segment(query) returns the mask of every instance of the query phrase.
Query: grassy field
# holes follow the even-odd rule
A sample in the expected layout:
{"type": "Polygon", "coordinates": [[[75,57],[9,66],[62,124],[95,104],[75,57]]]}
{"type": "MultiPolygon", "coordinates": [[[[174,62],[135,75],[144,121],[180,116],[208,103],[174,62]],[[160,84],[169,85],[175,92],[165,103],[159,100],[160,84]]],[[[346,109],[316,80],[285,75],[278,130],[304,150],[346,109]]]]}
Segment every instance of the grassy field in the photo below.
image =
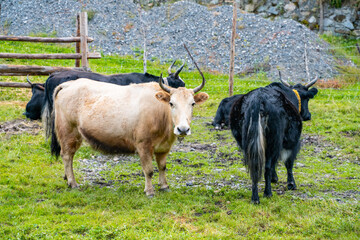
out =
{"type": "MultiPolygon", "coordinates": [[[[0,88],[0,239],[222,239],[359,239],[360,233],[360,108],[360,83],[357,79],[339,89],[323,88],[310,103],[309,107],[312,114],[312,120],[304,123],[301,149],[295,165],[294,174],[299,189],[292,191],[286,191],[286,169],[283,165],[278,166],[279,183],[273,185],[273,197],[269,199],[260,196],[261,205],[251,205],[251,181],[241,160],[242,156],[228,130],[216,131],[209,125],[221,99],[227,96],[227,76],[205,73],[207,84],[204,89],[211,97],[206,103],[195,108],[191,136],[175,144],[168,158],[167,176],[171,191],[162,194],[156,185],[156,196],[149,200],[143,192],[144,178],[137,156],[102,156],[84,144],[76,154],[74,163],[76,180],[81,184],[80,189],[69,189],[63,179],[63,163],[51,156],[42,132],[41,123],[26,121],[22,114],[31,94],[30,89],[10,89],[0,88]]],[[[107,56],[90,62],[93,71],[108,74],[123,72],[142,71],[142,62],[132,57],[107,56]]],[[[1,42],[0,52],[73,52],[73,47],[68,45],[62,46],[51,44],[24,44],[1,42]]],[[[260,73],[249,78],[235,78],[235,93],[244,93],[269,83],[264,74],[260,73]]],[[[0,64],[37,64],[63,66],[73,66],[73,61],[53,61],[1,60],[0,64]]],[[[200,83],[200,76],[195,72],[184,71],[181,75],[188,87],[194,87],[200,83]]],[[[168,66],[155,62],[148,65],[149,73],[156,74],[165,73],[168,66]]],[[[1,77],[2,81],[25,81],[25,77],[1,77]]],[[[325,36],[327,40],[336,46],[342,46],[343,41],[325,36]]],[[[44,82],[47,77],[31,77],[32,82],[44,82]]],[[[158,183],[158,173],[155,172],[153,185],[158,183]]],[[[345,51],[340,54],[355,55],[345,51]]],[[[265,186],[261,183],[260,192],[265,186]]]]}

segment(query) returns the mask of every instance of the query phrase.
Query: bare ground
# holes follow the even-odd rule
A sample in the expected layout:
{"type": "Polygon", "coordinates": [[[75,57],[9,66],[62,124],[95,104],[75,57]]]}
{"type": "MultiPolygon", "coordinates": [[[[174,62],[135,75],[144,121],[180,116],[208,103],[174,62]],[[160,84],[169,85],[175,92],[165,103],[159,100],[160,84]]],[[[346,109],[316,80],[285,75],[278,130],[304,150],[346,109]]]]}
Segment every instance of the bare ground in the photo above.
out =
{"type": "Polygon", "coordinates": [[[33,121],[24,119],[17,119],[11,121],[0,123],[0,134],[4,133],[8,135],[12,135],[25,133],[29,133],[35,135],[39,134],[42,129],[41,123],[37,121],[33,121]]]}

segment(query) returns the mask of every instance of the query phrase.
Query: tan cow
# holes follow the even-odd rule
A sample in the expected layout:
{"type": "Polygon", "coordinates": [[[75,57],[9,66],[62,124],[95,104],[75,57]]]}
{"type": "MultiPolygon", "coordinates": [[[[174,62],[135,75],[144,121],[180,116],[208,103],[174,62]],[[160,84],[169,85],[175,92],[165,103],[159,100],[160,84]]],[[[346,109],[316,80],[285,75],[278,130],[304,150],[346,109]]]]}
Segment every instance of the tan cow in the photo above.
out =
{"type": "Polygon", "coordinates": [[[205,102],[208,98],[208,94],[202,92],[198,93],[205,85],[205,79],[200,71],[203,78],[202,84],[194,89],[189,89],[182,87],[175,89],[163,85],[161,75],[158,83],[135,84],[127,86],[121,86],[84,79],[63,83],[56,88],[54,94],[54,105],[55,129],[52,130],[52,153],[62,157],[65,169],[65,178],[69,186],[73,188],[78,186],[73,173],[73,156],[80,146],[83,140],[87,141],[92,147],[105,153],[139,153],[141,164],[145,177],[145,193],[149,196],[154,196],[154,190],[151,181],[153,174],[152,160],[154,154],[159,168],[159,184],[162,191],[169,188],[165,177],[166,157],[177,137],[191,134],[190,125],[192,117],[193,105],[205,102]]]}

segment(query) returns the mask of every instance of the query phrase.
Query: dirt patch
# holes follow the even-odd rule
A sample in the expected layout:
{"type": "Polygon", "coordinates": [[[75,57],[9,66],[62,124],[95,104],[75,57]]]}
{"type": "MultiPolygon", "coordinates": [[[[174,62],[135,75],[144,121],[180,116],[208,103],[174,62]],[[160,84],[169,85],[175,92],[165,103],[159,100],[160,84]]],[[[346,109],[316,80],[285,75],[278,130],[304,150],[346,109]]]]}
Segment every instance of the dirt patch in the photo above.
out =
{"type": "Polygon", "coordinates": [[[173,146],[171,151],[174,152],[202,152],[209,151],[213,153],[215,152],[218,146],[216,143],[206,144],[208,143],[195,143],[185,142],[187,143],[181,142],[183,143],[178,142],[173,146]]]}
{"type": "MultiPolygon", "coordinates": [[[[176,142],[170,152],[208,152],[213,159],[211,164],[214,164],[213,173],[211,174],[204,174],[200,169],[205,165],[202,163],[190,163],[188,159],[182,158],[174,159],[173,163],[197,169],[198,173],[194,176],[173,176],[177,185],[190,186],[205,186],[218,189],[227,186],[234,188],[244,187],[251,189],[251,183],[249,179],[241,179],[236,176],[231,176],[229,179],[215,180],[215,175],[223,171],[228,171],[230,166],[235,162],[242,160],[237,157],[235,157],[230,153],[225,153],[218,151],[218,148],[222,146],[228,146],[236,143],[232,143],[220,141],[216,143],[202,143],[180,142],[176,142]]],[[[111,183],[106,182],[103,176],[102,172],[111,170],[115,166],[119,164],[130,164],[135,163],[140,165],[139,157],[136,155],[99,155],[88,159],[80,159],[80,166],[79,170],[83,173],[84,180],[91,184],[107,186],[111,185],[111,183]]],[[[307,135],[302,138],[302,145],[315,145],[320,148],[316,151],[322,151],[320,143],[320,137],[316,136],[307,136],[307,135]]],[[[126,176],[136,177],[143,174],[141,173],[130,173],[126,176]]],[[[240,171],[246,171],[246,168],[241,168],[240,171]]],[[[297,167],[305,167],[298,163],[297,167]]],[[[280,187],[279,191],[281,192],[285,191],[280,187]]]]}
{"type": "MultiPolygon", "coordinates": [[[[224,131],[213,132],[218,140],[214,143],[208,143],[190,142],[184,141],[175,143],[171,152],[188,153],[194,152],[199,153],[205,153],[209,160],[205,161],[191,162],[188,158],[184,157],[173,159],[169,158],[168,162],[176,165],[180,165],[184,168],[192,168],[185,174],[167,174],[169,185],[174,189],[182,187],[192,188],[203,187],[214,192],[225,191],[228,189],[245,189],[251,192],[251,181],[249,176],[244,178],[243,176],[225,174],[226,177],[218,177],[222,174],[232,170],[232,165],[241,162],[238,152],[226,152],[227,147],[236,145],[235,141],[222,141],[224,131]],[[209,172],[209,163],[211,166],[211,172],[209,172]],[[225,151],[221,152],[222,147],[225,151]]],[[[83,178],[80,182],[96,186],[113,188],[121,184],[129,184],[142,188],[144,179],[138,155],[120,155],[112,156],[100,155],[94,156],[89,159],[79,159],[80,165],[77,169],[82,173],[83,178]],[[115,167],[120,167],[120,172],[114,171],[115,167]]],[[[329,191],[320,190],[315,195],[305,191],[314,187],[310,185],[305,185],[298,182],[298,190],[292,191],[287,190],[287,182],[280,182],[276,184],[272,184],[274,194],[282,195],[286,193],[291,195],[295,199],[309,200],[316,199],[324,199],[336,201],[340,203],[350,202],[358,202],[360,199],[360,191],[337,191],[333,190],[329,191]]],[[[337,151],[339,148],[326,141],[320,136],[303,134],[301,140],[303,150],[309,147],[314,149],[314,154],[319,154],[325,150],[337,151]]],[[[295,166],[300,172],[302,168],[309,168],[300,161],[297,161],[295,166]]],[[[264,181],[259,183],[259,190],[263,192],[264,186],[264,181]]],[[[237,169],[244,173],[248,172],[244,166],[243,166],[237,169]]],[[[156,165],[154,162],[154,171],[158,173],[156,165]]],[[[323,157],[331,157],[327,155],[323,157]]]]}
{"type": "Polygon", "coordinates": [[[24,119],[17,119],[15,120],[9,121],[1,123],[0,124],[0,134],[4,133],[8,135],[13,135],[18,134],[29,133],[35,135],[39,134],[42,129],[41,123],[37,121],[33,121],[24,119]]]}

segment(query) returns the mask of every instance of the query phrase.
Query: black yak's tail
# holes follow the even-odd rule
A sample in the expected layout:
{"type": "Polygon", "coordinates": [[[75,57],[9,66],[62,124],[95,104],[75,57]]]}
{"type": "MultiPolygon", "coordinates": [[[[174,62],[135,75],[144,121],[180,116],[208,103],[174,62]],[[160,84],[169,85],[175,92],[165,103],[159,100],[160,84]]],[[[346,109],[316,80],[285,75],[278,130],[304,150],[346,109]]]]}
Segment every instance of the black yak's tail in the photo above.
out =
{"type": "MultiPolygon", "coordinates": [[[[50,118],[51,124],[51,154],[56,156],[57,159],[59,155],[60,155],[61,147],[58,141],[56,133],[55,124],[55,108],[53,108],[51,114],[51,120],[50,118]]],[[[58,92],[63,88],[60,86],[56,88],[54,92],[54,101],[58,92]]],[[[50,130],[49,131],[50,133],[50,130]]]]}
{"type": "Polygon", "coordinates": [[[253,183],[256,183],[260,181],[263,174],[263,170],[265,165],[265,151],[266,143],[264,133],[264,129],[262,125],[262,117],[260,114],[260,109],[261,101],[253,101],[249,107],[249,111],[245,113],[244,123],[242,127],[243,131],[244,143],[243,141],[244,147],[243,149],[245,158],[244,157],[244,162],[248,169],[253,183]]]}

